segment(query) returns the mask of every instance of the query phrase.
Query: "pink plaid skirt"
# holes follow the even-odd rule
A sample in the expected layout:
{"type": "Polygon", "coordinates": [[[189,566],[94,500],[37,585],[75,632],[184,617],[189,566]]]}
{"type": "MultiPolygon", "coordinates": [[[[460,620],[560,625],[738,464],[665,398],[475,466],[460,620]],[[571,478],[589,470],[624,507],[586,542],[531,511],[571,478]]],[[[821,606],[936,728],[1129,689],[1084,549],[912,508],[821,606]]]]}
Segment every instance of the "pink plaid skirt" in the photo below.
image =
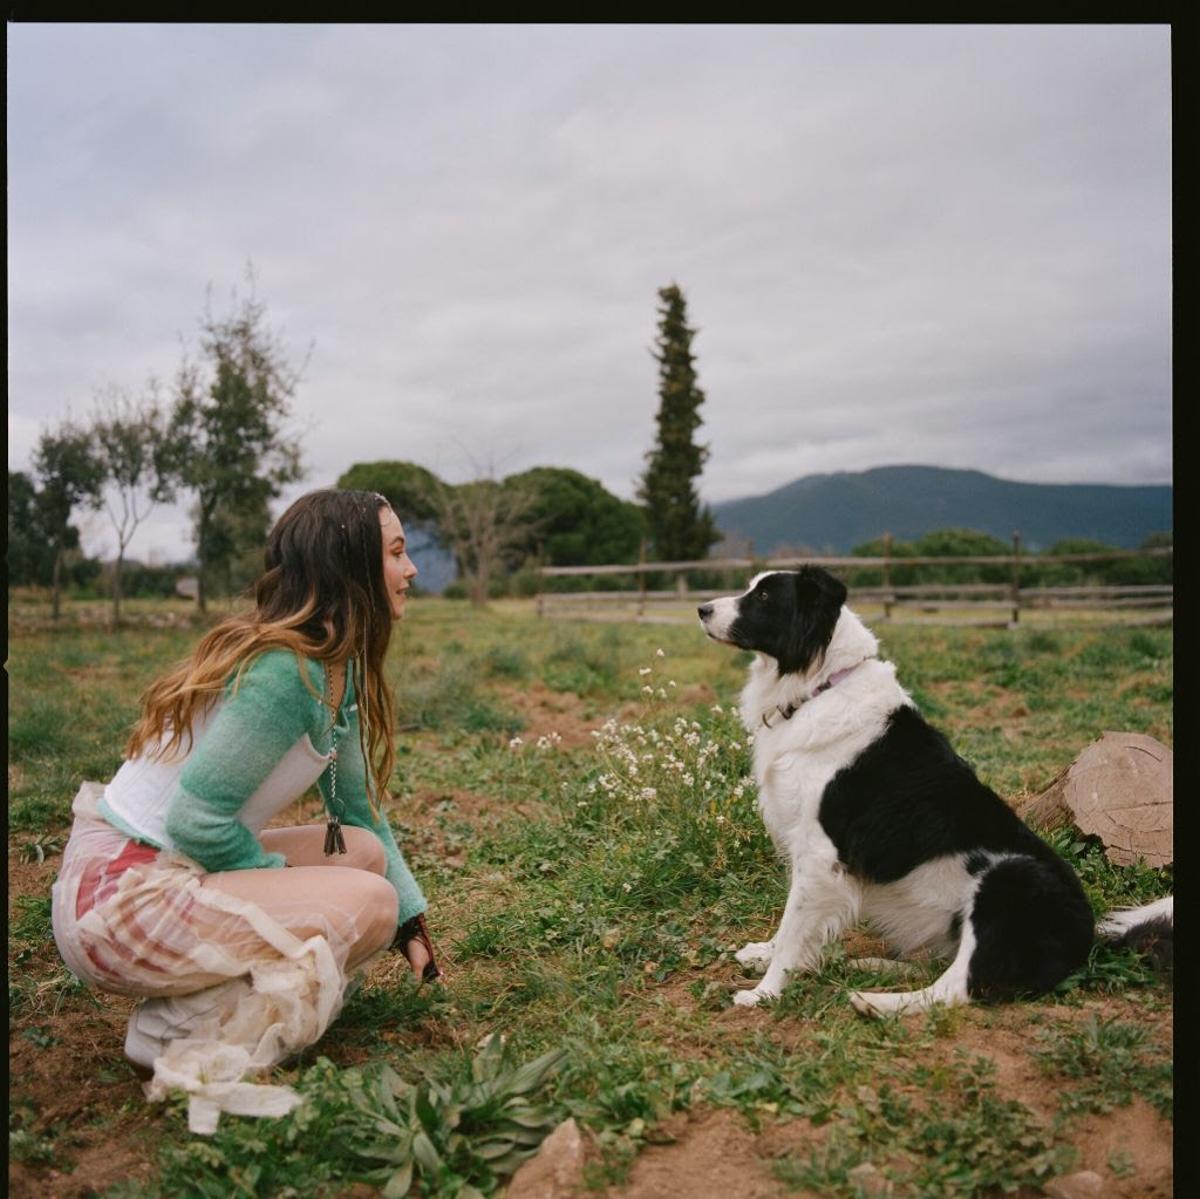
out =
{"type": "Polygon", "coordinates": [[[83,783],[73,805],[75,822],[52,893],[53,934],[66,965],[91,986],[161,1004],[172,996],[207,995],[194,1024],[184,1028],[155,1063],[155,1077],[147,1086],[147,1096],[159,1100],[174,1086],[190,1092],[189,1124],[194,1132],[212,1132],[220,1110],[249,1114],[278,1114],[299,1100],[289,1088],[257,1086],[240,1081],[245,1074],[270,1067],[319,1039],[340,1010],[346,986],[345,966],[354,933],[326,919],[324,933],[301,939],[253,902],[202,885],[206,872],[193,860],[135,842],[103,820],[96,806],[104,791],[101,784],[83,783]]]}

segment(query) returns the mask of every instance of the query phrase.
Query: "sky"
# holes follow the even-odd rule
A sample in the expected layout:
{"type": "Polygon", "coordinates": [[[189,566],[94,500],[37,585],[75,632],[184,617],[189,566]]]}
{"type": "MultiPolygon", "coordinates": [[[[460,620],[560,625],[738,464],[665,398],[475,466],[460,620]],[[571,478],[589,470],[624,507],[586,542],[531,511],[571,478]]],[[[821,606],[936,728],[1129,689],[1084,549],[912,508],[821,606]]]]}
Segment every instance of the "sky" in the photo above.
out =
{"type": "MultiPolygon", "coordinates": [[[[708,503],[763,493],[805,475],[911,462],[976,470],[1032,482],[1163,483],[1171,481],[1171,271],[1170,28],[1162,25],[683,25],[8,25],[9,470],[27,470],[38,433],[70,415],[85,420],[107,388],[139,395],[153,376],[167,393],[183,353],[194,353],[207,296],[219,316],[245,291],[248,262],[269,323],[302,371],[288,428],[299,440],[308,475],[283,501],[371,459],[415,460],[451,482],[545,465],[572,467],[631,499],[655,434],[657,289],[677,282],[687,299],[709,457],[698,487],[708,503]]],[[[192,550],[184,507],[155,509],[129,551],[153,561],[183,560],[192,550]]],[[[116,544],[104,514],[82,519],[85,550],[111,554],[116,544]]]]}

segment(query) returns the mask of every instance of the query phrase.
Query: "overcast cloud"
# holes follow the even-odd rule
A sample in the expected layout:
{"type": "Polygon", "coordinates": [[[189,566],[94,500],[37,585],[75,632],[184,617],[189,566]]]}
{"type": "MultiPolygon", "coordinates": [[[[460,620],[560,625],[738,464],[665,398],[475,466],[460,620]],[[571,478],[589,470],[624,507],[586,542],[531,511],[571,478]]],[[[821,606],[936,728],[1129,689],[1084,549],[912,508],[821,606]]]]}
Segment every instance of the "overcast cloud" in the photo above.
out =
{"type": "MultiPolygon", "coordinates": [[[[1170,480],[1170,46],[1167,26],[96,26],[8,26],[10,469],[26,469],[39,429],[67,414],[86,415],[99,388],[171,379],[212,284],[218,313],[252,259],[269,318],[299,360],[313,347],[294,405],[311,487],[329,484],[356,460],[414,459],[454,482],[489,462],[502,474],[539,464],[574,467],[630,498],[654,433],[656,289],[676,280],[688,297],[711,456],[701,483],[707,501],[761,493],[806,474],[907,462],[982,469],[1009,479],[1052,482],[1162,483],[1170,480]]],[[[181,514],[163,510],[136,540],[134,553],[181,559],[191,548],[181,514]]],[[[90,519],[85,542],[96,553],[112,547],[102,518],[90,519]]]]}

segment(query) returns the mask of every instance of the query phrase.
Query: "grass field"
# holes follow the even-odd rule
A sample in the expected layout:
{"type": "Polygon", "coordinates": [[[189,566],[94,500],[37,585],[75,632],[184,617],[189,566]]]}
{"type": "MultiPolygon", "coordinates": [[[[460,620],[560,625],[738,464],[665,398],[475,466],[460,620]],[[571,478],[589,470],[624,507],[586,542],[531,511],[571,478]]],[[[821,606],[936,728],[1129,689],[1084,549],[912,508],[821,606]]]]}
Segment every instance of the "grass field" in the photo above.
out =
{"type": "MultiPolygon", "coordinates": [[[[846,989],[881,983],[849,963],[880,948],[864,928],[831,951],[822,972],[793,980],[777,1004],[750,1011],[731,1007],[730,991],[750,983],[731,950],[768,935],[783,900],[783,877],[756,817],[745,735],[732,714],[746,659],[706,641],[696,627],[537,621],[529,604],[502,604],[485,613],[450,601],[418,600],[400,630],[391,658],[401,726],[389,814],[430,903],[430,924],[452,978],[444,989],[416,989],[395,957],[378,965],[321,1043],[277,1074],[311,1097],[294,1115],[273,1122],[226,1118],[215,1138],[189,1138],[183,1105],[148,1106],[120,1050],[130,1000],[88,993],[63,970],[49,932],[49,894],[78,782],[112,775],[142,687],[197,639],[182,609],[145,607],[139,626],[110,633],[71,616],[54,632],[34,618],[10,624],[10,1193],[17,1195],[359,1195],[500,1193],[510,1167],[556,1122],[572,1114],[585,1131],[589,1155],[583,1193],[635,1196],[865,1195],[888,1181],[898,1196],[1036,1195],[1053,1174],[1094,1169],[1114,1196],[1171,1194],[1171,991],[1136,958],[1101,950],[1051,997],[869,1022],[848,1008],[846,989]]],[[[915,699],[992,786],[1015,802],[1038,792],[1103,730],[1142,730],[1171,745],[1171,631],[1152,628],[959,629],[893,625],[880,636],[915,699]]],[[[1111,866],[1097,848],[1060,835],[1055,843],[1076,863],[1097,912],[1169,892],[1170,872],[1111,866]]],[[[278,823],[321,818],[310,797],[278,823]]]]}

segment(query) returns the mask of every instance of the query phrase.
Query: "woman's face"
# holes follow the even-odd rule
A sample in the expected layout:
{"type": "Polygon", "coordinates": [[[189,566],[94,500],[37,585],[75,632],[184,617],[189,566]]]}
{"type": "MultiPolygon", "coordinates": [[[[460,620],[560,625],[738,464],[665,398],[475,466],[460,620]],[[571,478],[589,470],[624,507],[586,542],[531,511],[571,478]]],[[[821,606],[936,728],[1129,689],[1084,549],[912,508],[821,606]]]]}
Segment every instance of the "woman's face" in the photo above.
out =
{"type": "Polygon", "coordinates": [[[393,620],[400,619],[404,612],[405,594],[411,580],[417,576],[418,570],[406,553],[406,541],[404,531],[399,519],[389,506],[379,508],[383,549],[383,575],[393,620]]]}

